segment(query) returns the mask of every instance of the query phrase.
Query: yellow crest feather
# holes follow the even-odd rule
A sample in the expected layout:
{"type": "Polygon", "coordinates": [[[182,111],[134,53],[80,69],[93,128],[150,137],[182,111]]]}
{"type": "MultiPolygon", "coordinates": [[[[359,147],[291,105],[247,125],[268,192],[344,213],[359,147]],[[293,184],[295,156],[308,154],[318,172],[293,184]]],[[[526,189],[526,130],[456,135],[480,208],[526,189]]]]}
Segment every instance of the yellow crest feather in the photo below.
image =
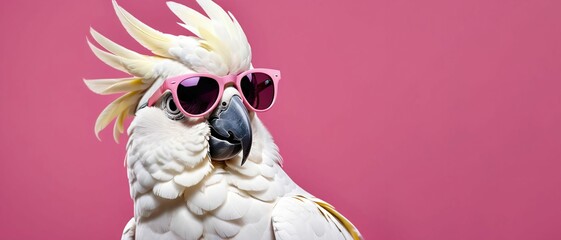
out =
{"type": "Polygon", "coordinates": [[[123,94],[107,106],[100,114],[95,123],[95,130],[96,136],[115,119],[113,135],[116,142],[124,130],[124,124],[126,117],[134,115],[139,101],[145,101],[145,93],[154,92],[157,83],[169,76],[173,76],[183,72],[204,71],[213,73],[218,75],[247,70],[250,66],[251,52],[249,44],[239,24],[232,15],[210,0],[197,0],[209,17],[205,16],[190,8],[174,2],[167,2],[168,7],[184,22],[179,23],[198,37],[176,36],[160,32],[143,23],[120,6],[113,0],[113,7],[122,25],[131,36],[143,46],[151,51],[155,56],[143,55],[128,49],[110,40],[90,27],[90,33],[97,44],[101,46],[104,50],[97,47],[88,40],[88,44],[95,56],[108,65],[118,70],[134,75],[130,77],[110,79],[83,80],[87,87],[95,93],[103,95],[112,94],[123,94]]]}

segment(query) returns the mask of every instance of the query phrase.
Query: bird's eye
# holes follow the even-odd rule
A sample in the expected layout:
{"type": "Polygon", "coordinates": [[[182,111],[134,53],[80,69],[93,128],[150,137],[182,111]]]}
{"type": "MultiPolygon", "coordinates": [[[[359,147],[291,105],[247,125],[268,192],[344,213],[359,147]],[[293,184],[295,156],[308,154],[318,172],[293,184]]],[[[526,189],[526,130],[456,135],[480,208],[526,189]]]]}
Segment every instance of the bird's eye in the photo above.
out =
{"type": "Polygon", "coordinates": [[[162,104],[162,108],[168,117],[169,118],[173,120],[180,120],[184,118],[184,116],[176,105],[173,99],[172,95],[168,95],[163,99],[162,104]]]}

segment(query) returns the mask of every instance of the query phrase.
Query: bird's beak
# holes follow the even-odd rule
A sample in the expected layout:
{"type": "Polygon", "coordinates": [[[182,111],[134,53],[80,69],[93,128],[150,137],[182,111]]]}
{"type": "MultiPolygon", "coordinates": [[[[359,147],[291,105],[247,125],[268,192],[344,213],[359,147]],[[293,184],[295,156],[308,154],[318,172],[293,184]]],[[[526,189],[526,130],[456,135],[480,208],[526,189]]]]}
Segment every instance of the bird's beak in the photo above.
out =
{"type": "Polygon", "coordinates": [[[242,166],[245,162],[251,149],[252,141],[252,131],[248,114],[246,109],[240,97],[235,95],[231,98],[227,107],[216,114],[216,117],[209,119],[211,129],[210,144],[210,155],[213,160],[227,160],[237,155],[241,151],[243,151],[242,158],[242,166]]]}

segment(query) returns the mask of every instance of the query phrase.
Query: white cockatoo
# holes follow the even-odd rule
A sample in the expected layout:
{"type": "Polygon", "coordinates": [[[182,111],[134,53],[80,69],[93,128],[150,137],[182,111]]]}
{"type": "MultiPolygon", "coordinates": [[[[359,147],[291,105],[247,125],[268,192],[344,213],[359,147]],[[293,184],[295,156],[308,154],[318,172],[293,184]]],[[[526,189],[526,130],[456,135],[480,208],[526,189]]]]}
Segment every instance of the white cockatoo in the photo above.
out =
{"type": "Polygon", "coordinates": [[[155,55],[149,56],[140,54],[120,46],[91,28],[91,36],[105,51],[88,42],[94,54],[105,63],[132,76],[127,78],[111,79],[83,80],[93,92],[100,94],[123,94],[104,109],[96,121],[95,128],[96,135],[115,119],[114,136],[116,142],[120,134],[124,132],[124,120],[129,116],[135,116],[129,127],[126,160],[131,197],[134,201],[134,216],[125,227],[122,239],[152,240],[157,239],[252,239],[362,239],[358,230],[329,204],[313,196],[294,183],[281,168],[282,161],[273,139],[255,113],[241,104],[239,91],[234,86],[226,85],[219,105],[209,114],[197,117],[185,116],[178,109],[169,93],[162,94],[157,103],[151,106],[147,104],[149,100],[168,78],[191,73],[207,73],[219,76],[235,75],[252,68],[250,46],[241,27],[232,14],[227,12],[210,0],[197,0],[208,17],[188,7],[172,2],[166,3],[172,12],[182,21],[181,25],[196,36],[177,36],[160,32],[144,24],[113,1],[114,8],[120,21],[130,35],[155,55]],[[236,123],[229,124],[232,118],[225,118],[220,126],[214,126],[212,120],[234,105],[243,110],[232,110],[236,123]],[[220,136],[220,131],[234,135],[229,137],[220,136]]]}

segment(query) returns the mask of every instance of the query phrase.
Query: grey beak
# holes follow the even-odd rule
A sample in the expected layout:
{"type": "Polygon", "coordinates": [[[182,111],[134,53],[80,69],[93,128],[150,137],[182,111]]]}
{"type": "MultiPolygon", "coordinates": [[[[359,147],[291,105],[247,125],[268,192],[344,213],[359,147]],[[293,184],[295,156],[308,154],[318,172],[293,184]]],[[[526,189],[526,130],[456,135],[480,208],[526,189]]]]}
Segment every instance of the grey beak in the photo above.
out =
{"type": "Polygon", "coordinates": [[[227,107],[217,114],[216,117],[209,120],[211,129],[211,136],[209,141],[210,145],[210,155],[213,160],[226,160],[233,157],[242,151],[242,166],[245,162],[250,153],[252,142],[252,131],[248,114],[246,109],[240,97],[235,95],[231,99],[227,107]]]}

